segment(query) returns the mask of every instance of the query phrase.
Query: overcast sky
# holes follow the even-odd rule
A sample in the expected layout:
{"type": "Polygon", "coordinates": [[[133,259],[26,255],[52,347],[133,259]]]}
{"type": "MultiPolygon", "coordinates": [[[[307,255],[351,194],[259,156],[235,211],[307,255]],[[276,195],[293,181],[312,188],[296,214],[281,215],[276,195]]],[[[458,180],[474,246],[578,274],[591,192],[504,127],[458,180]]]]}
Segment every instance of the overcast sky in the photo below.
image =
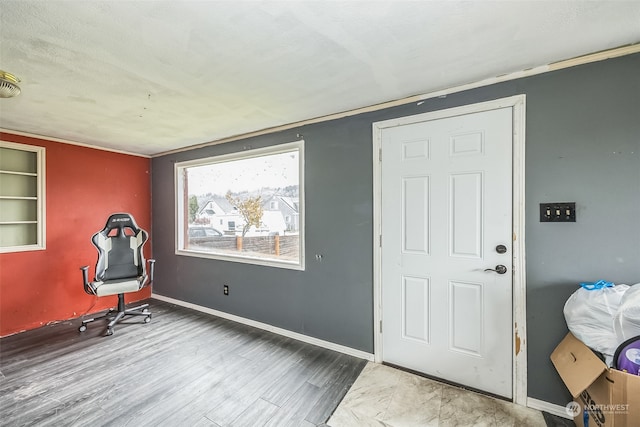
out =
{"type": "Polygon", "coordinates": [[[208,193],[223,195],[229,190],[233,192],[252,191],[267,187],[278,188],[293,185],[298,185],[299,170],[298,151],[289,152],[251,158],[235,160],[188,168],[188,178],[189,194],[199,196],[208,193]]]}

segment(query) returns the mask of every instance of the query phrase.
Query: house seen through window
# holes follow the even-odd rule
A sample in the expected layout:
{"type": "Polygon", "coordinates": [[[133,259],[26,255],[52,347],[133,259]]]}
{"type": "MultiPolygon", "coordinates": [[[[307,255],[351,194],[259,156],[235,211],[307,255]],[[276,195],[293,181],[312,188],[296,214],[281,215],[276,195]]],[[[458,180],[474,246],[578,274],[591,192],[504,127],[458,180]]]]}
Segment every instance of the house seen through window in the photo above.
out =
{"type": "Polygon", "coordinates": [[[303,141],[225,155],[189,161],[176,164],[175,173],[178,191],[176,204],[178,220],[176,230],[177,254],[205,257],[297,269],[304,269],[303,154],[303,141]]]}

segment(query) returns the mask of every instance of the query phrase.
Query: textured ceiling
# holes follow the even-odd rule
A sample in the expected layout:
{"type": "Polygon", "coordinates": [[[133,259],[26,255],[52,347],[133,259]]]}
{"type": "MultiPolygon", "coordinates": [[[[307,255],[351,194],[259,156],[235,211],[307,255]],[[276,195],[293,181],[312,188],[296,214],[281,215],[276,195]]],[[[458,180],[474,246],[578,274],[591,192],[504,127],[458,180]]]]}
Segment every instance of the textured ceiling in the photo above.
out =
{"type": "Polygon", "coordinates": [[[240,134],[443,89],[623,45],[640,42],[640,2],[598,1],[472,2],[444,1],[301,1],[297,2],[199,1],[0,1],[0,68],[21,78],[22,94],[16,98],[0,99],[0,128],[142,154],[151,155],[240,134]]]}

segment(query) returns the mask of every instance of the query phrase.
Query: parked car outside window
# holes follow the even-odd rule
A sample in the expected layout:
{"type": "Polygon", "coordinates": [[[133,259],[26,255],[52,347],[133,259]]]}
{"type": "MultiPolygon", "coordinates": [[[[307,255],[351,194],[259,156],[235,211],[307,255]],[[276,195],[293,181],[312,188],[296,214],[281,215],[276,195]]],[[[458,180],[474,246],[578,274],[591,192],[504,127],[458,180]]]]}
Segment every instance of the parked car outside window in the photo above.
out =
{"type": "Polygon", "coordinates": [[[216,229],[212,227],[194,226],[189,228],[188,232],[190,244],[203,244],[211,242],[223,236],[223,233],[216,229]]]}

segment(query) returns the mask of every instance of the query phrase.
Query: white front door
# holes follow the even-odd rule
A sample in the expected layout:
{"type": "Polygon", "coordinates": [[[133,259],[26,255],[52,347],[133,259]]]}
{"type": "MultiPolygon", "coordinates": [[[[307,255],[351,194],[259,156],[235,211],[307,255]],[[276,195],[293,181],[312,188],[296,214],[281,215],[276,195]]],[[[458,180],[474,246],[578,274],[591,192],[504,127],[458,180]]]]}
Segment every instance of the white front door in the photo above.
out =
{"type": "Polygon", "coordinates": [[[508,398],[512,397],[512,230],[512,166],[513,108],[497,109],[381,129],[381,262],[382,361],[508,398]]]}

